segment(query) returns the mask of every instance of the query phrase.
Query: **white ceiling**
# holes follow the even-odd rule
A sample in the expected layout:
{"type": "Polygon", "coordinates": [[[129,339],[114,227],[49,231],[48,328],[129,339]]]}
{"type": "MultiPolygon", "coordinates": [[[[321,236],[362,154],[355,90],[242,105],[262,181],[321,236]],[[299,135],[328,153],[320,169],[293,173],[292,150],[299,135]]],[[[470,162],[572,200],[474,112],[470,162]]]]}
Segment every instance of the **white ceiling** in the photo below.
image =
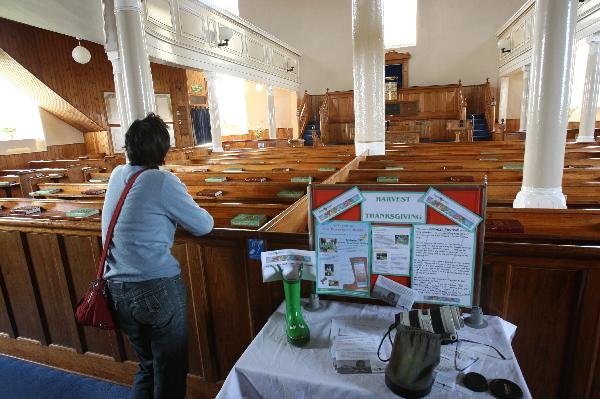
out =
{"type": "Polygon", "coordinates": [[[102,44],[104,43],[102,4],[102,0],[0,0],[0,17],[56,32],[102,44]]]}

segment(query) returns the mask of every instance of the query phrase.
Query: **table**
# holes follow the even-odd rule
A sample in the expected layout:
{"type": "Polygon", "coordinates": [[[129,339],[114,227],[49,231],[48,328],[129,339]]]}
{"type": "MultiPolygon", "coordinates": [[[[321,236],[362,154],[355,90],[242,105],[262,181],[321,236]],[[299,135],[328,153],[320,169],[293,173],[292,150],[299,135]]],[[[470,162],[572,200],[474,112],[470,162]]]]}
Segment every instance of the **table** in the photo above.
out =
{"type": "MultiPolygon", "coordinates": [[[[334,369],[329,349],[329,335],[332,318],[343,318],[392,322],[396,311],[393,307],[325,301],[320,301],[324,308],[315,312],[304,311],[304,317],[311,330],[311,341],[305,348],[297,348],[287,344],[285,332],[285,304],[280,305],[234,366],[226,380],[216,399],[241,398],[346,398],[399,398],[388,389],[384,382],[384,374],[338,374],[334,369]]],[[[486,329],[476,330],[466,327],[460,331],[483,337],[488,336],[494,346],[502,351],[507,360],[482,355],[478,361],[464,372],[474,371],[480,373],[490,380],[496,378],[505,378],[515,382],[522,388],[525,398],[531,398],[508,338],[514,334],[515,327],[499,318],[486,316],[489,325],[486,329]]],[[[473,393],[457,383],[452,391],[435,382],[432,392],[427,398],[492,398],[490,393],[473,393]]],[[[468,344],[460,342],[461,351],[468,344]]]]}

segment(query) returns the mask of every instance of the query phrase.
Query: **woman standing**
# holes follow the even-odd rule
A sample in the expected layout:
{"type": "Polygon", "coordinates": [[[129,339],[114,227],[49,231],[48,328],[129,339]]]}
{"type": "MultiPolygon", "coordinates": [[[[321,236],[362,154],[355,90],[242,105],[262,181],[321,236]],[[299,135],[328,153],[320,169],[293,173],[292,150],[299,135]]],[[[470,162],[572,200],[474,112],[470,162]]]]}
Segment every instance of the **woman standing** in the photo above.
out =
{"type": "Polygon", "coordinates": [[[186,393],[186,377],[188,371],[186,289],[182,281],[178,262],[171,254],[176,226],[179,225],[194,235],[205,235],[213,229],[213,218],[208,212],[198,206],[188,193],[183,183],[172,173],[157,168],[163,164],[169,145],[169,136],[166,125],[161,118],[150,113],[145,119],[135,121],[125,135],[125,145],[129,163],[115,168],[111,174],[103,208],[102,221],[103,240],[120,195],[131,176],[142,169],[146,169],[135,182],[127,196],[116,224],[106,263],[104,276],[107,281],[113,312],[120,329],[126,334],[135,351],[139,361],[139,368],[135,376],[130,398],[184,398],[186,393]]]}

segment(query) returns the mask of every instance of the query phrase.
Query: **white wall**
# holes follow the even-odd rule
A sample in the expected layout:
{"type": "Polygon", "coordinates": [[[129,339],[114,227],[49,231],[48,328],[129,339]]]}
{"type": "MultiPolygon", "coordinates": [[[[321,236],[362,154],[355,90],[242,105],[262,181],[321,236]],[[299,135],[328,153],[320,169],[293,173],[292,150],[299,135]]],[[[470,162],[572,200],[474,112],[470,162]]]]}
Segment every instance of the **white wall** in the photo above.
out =
{"type": "Polygon", "coordinates": [[[509,88],[508,92],[507,113],[507,119],[520,119],[521,111],[521,106],[523,94],[523,71],[517,71],[509,76],[509,88]]]}
{"type": "Polygon", "coordinates": [[[46,141],[46,146],[60,145],[78,143],[84,143],[84,138],[83,133],[50,113],[40,108],[40,115],[42,127],[46,141]]]}
{"type": "MultiPolygon", "coordinates": [[[[495,33],[507,19],[523,5],[526,0],[418,0],[417,46],[400,50],[410,52],[409,85],[450,84],[462,79],[464,84],[481,84],[488,77],[495,83],[497,76],[496,42],[495,33]]],[[[240,16],[280,38],[302,52],[300,70],[301,90],[307,89],[312,94],[323,93],[328,86],[332,90],[348,90],[353,88],[352,67],[351,0],[239,0],[240,16]]]]}

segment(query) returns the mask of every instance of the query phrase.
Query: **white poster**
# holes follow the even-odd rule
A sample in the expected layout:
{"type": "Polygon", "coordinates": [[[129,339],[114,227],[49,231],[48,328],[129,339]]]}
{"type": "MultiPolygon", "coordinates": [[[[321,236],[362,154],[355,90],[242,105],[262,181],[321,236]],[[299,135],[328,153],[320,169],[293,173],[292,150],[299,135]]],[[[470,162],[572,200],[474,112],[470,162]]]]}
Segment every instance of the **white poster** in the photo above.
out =
{"type": "Polygon", "coordinates": [[[325,292],[361,296],[368,296],[370,287],[369,253],[370,241],[370,223],[343,221],[330,221],[316,225],[317,261],[317,292],[325,292]]]}
{"type": "Polygon", "coordinates": [[[406,276],[410,275],[411,236],[412,229],[409,227],[381,226],[372,226],[371,231],[372,253],[372,261],[371,266],[373,274],[397,275],[406,276]]]}
{"type": "Polygon", "coordinates": [[[472,306],[472,296],[476,247],[476,234],[456,225],[414,225],[413,230],[413,254],[411,284],[411,288],[419,292],[424,302],[468,306],[472,306]]]}
{"type": "Polygon", "coordinates": [[[420,200],[424,193],[420,192],[391,192],[363,192],[364,201],[361,205],[361,220],[371,222],[404,224],[425,223],[426,219],[426,205],[420,200]]]}

